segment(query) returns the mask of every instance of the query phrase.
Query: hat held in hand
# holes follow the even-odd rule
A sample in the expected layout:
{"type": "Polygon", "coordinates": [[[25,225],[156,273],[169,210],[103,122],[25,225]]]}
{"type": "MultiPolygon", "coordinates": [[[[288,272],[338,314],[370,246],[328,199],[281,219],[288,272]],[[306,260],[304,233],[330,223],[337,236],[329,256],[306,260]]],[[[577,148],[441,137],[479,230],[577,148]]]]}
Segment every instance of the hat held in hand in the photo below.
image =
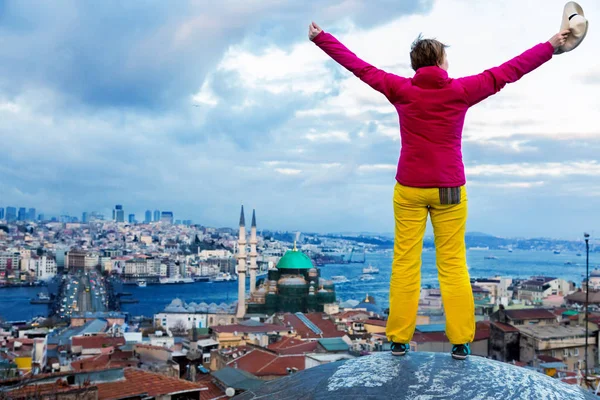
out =
{"type": "Polygon", "coordinates": [[[562,23],[560,30],[571,30],[566,40],[566,43],[558,48],[555,52],[555,54],[561,54],[565,52],[568,52],[576,48],[583,40],[587,34],[588,26],[588,22],[584,15],[582,7],[577,3],[573,1],[569,1],[564,7],[562,23]]]}

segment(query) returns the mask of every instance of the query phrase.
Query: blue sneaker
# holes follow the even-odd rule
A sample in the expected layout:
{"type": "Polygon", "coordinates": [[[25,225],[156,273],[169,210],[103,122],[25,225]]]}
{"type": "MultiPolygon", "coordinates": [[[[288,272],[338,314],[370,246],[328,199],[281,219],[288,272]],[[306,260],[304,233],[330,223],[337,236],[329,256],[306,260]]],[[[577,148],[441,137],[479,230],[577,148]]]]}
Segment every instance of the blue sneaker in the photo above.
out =
{"type": "Polygon", "coordinates": [[[468,357],[467,356],[471,354],[471,351],[469,343],[464,344],[454,345],[453,345],[452,349],[452,353],[451,353],[453,358],[459,360],[464,360],[468,357]]]}
{"type": "Polygon", "coordinates": [[[404,356],[410,349],[410,345],[408,344],[398,343],[392,342],[391,347],[391,349],[392,355],[397,356],[404,356]]]}

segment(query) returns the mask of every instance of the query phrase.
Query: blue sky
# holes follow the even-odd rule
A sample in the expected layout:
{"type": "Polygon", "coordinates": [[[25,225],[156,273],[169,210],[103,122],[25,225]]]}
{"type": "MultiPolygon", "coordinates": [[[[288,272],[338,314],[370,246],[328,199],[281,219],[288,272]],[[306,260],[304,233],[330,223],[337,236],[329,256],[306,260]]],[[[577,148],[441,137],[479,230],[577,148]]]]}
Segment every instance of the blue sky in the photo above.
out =
{"type": "MultiPolygon", "coordinates": [[[[276,0],[211,2],[206,0],[169,2],[52,2],[0,1],[0,206],[32,206],[50,215],[98,210],[108,216],[113,205],[118,203],[142,220],[145,209],[173,210],[176,218],[187,218],[211,226],[235,226],[240,204],[256,209],[261,228],[313,231],[354,231],[393,232],[391,198],[399,149],[398,116],[385,99],[334,63],[307,39],[307,26],[312,19],[331,32],[364,59],[395,74],[411,76],[408,53],[411,41],[420,33],[449,43],[450,76],[473,74],[499,64],[553,35],[558,30],[564,1],[552,0],[485,2],[467,0],[397,1],[320,0],[303,2],[276,0]]],[[[470,211],[469,230],[508,236],[544,236],[574,238],[600,225],[600,135],[600,57],[596,51],[599,35],[592,26],[600,18],[600,5],[594,1],[581,2],[592,27],[584,43],[573,52],[555,57],[546,65],[469,111],[465,126],[463,151],[467,173],[470,211]]]]}

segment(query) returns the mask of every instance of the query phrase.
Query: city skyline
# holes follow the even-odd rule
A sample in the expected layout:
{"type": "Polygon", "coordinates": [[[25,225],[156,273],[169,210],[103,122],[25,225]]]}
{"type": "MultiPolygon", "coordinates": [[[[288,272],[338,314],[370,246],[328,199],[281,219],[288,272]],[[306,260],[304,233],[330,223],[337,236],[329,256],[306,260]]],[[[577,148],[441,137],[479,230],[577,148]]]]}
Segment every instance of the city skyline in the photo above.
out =
{"type": "MultiPolygon", "coordinates": [[[[168,210],[206,226],[235,226],[234,216],[242,203],[261,211],[261,225],[273,229],[324,232],[393,232],[392,197],[399,146],[398,123],[393,107],[348,72],[335,65],[307,39],[307,26],[313,19],[368,62],[399,75],[412,76],[408,56],[411,41],[420,33],[447,42],[451,77],[473,74],[500,64],[559,31],[563,0],[487,3],[454,0],[401,2],[375,1],[370,3],[325,1],[304,3],[263,1],[248,7],[235,2],[219,4],[190,3],[142,5],[77,4],[68,6],[37,4],[34,10],[25,3],[8,2],[3,7],[4,28],[0,34],[7,44],[0,58],[0,127],[4,152],[0,190],[2,207],[28,205],[47,215],[97,211],[110,218],[113,205],[125,204],[125,220],[132,211],[143,222],[146,210],[168,210]],[[506,30],[507,22],[527,29],[506,30]],[[465,34],[463,21],[469,21],[469,33],[465,34]]],[[[463,149],[469,195],[469,230],[504,236],[575,238],[598,225],[600,170],[596,151],[600,146],[598,89],[600,58],[592,49],[600,34],[592,28],[583,44],[571,53],[561,55],[469,112],[465,126],[463,149]]],[[[581,4],[590,20],[600,14],[600,3],[581,4]]]]}

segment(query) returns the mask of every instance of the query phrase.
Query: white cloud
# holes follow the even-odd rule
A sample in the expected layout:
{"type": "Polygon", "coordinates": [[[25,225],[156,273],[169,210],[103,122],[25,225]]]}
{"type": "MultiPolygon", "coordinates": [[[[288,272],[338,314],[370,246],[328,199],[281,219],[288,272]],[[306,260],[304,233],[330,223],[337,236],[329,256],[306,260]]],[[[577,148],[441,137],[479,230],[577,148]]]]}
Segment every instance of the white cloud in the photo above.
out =
{"type": "Polygon", "coordinates": [[[302,170],[298,169],[288,168],[275,168],[275,171],[283,175],[298,175],[302,173],[302,170]]]}
{"type": "Polygon", "coordinates": [[[498,164],[478,165],[466,166],[466,172],[467,176],[489,176],[502,175],[506,176],[531,177],[545,176],[550,177],[564,177],[573,175],[592,176],[598,176],[600,173],[600,164],[595,161],[590,161],[586,162],[552,163],[546,163],[530,164],[526,163],[518,164],[498,164]]]}
{"type": "Polygon", "coordinates": [[[349,142],[350,140],[349,134],[347,132],[337,131],[329,131],[331,132],[315,133],[309,133],[305,135],[307,139],[312,142],[349,142]]]}

